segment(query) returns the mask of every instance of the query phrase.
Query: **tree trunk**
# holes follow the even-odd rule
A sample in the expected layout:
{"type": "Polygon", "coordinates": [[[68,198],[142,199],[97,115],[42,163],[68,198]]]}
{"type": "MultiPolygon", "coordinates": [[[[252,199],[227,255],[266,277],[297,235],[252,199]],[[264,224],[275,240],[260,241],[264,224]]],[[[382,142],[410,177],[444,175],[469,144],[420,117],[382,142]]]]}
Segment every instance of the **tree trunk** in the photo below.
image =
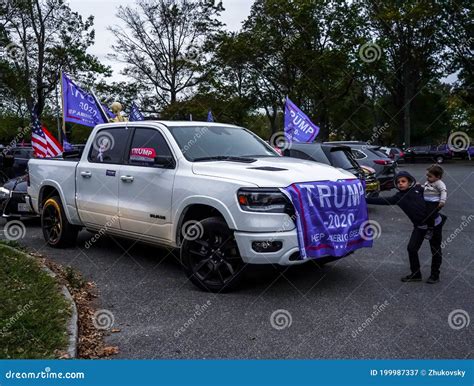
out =
{"type": "Polygon", "coordinates": [[[275,105],[273,106],[272,107],[272,112],[270,116],[270,121],[272,134],[276,133],[278,130],[277,117],[278,109],[276,105],[275,105]]]}
{"type": "Polygon", "coordinates": [[[403,107],[403,137],[406,147],[410,146],[411,142],[411,129],[410,108],[413,95],[413,85],[411,82],[410,69],[409,71],[408,65],[404,65],[404,82],[403,107]]]}
{"type": "Polygon", "coordinates": [[[174,104],[175,103],[177,99],[177,95],[175,90],[173,88],[170,93],[170,105],[174,104]]]}
{"type": "Polygon", "coordinates": [[[411,127],[410,112],[410,108],[411,102],[408,98],[404,104],[403,111],[403,116],[404,140],[406,147],[410,146],[411,134],[411,127]]]}
{"type": "Polygon", "coordinates": [[[329,140],[329,125],[327,111],[324,105],[322,105],[321,107],[320,105],[319,121],[319,125],[318,125],[320,129],[319,133],[316,138],[316,141],[321,142],[329,140]]]}

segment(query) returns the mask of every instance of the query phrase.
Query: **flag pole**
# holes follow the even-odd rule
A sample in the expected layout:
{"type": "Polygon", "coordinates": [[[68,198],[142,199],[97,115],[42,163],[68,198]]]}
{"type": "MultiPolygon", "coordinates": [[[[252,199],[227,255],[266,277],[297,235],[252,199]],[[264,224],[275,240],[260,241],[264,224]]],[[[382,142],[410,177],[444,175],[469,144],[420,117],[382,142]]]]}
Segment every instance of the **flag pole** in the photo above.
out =
{"type": "MultiPolygon", "coordinates": [[[[60,77],[60,83],[61,97],[62,115],[62,128],[63,134],[66,134],[66,125],[65,116],[64,99],[63,80],[63,73],[61,70],[60,77]]],[[[59,127],[58,130],[59,132],[59,127]]]]}
{"type": "Polygon", "coordinates": [[[55,88],[56,106],[56,118],[57,130],[58,138],[61,139],[61,126],[59,114],[60,114],[59,109],[60,111],[59,101],[58,90],[58,86],[57,84],[55,88]]]}
{"type": "Polygon", "coordinates": [[[109,121],[108,115],[105,112],[102,105],[99,101],[95,94],[95,93],[92,89],[91,91],[92,95],[94,98],[99,108],[103,118],[105,122],[106,123],[110,122],[109,121]]]}

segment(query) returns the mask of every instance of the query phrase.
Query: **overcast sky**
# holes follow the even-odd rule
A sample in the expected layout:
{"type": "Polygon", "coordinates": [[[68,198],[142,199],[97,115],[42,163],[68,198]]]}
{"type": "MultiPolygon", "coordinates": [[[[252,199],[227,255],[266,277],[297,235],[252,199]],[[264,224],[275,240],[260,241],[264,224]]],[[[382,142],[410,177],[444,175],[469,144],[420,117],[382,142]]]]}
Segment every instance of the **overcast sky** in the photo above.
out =
{"type": "MultiPolygon", "coordinates": [[[[123,66],[117,62],[109,60],[106,55],[112,52],[111,46],[114,42],[114,37],[107,29],[108,26],[116,24],[119,22],[115,15],[117,8],[121,5],[127,5],[134,6],[135,0],[70,0],[71,9],[80,13],[83,17],[94,16],[94,27],[96,34],[95,45],[89,49],[90,53],[98,57],[102,63],[110,65],[114,71],[113,80],[125,80],[119,73],[123,66]]],[[[229,30],[236,31],[241,28],[241,23],[246,19],[250,12],[251,5],[253,4],[253,0],[223,0],[223,5],[226,11],[222,13],[222,20],[226,25],[229,30]]]]}

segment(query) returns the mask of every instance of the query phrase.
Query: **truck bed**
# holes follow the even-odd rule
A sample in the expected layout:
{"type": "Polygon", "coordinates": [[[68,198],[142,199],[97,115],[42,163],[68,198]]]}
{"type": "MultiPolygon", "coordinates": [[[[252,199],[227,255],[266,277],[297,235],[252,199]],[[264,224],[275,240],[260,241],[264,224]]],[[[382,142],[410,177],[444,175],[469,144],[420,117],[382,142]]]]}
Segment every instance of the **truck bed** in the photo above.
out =
{"type": "Polygon", "coordinates": [[[28,193],[32,199],[33,209],[39,213],[38,202],[39,194],[42,187],[48,184],[55,187],[60,194],[62,202],[66,204],[65,211],[69,214],[77,214],[75,202],[76,186],[76,170],[79,160],[78,158],[47,158],[43,159],[31,159],[28,164],[28,168],[30,180],[30,184],[28,188],[28,193]]]}

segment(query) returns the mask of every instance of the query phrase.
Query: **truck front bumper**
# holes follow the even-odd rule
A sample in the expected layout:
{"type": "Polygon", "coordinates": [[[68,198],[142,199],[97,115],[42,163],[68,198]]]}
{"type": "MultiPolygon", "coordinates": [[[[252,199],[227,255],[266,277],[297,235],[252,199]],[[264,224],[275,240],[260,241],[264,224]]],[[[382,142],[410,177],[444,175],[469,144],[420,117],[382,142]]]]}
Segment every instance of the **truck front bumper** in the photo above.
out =
{"type": "Polygon", "coordinates": [[[296,228],[290,231],[262,233],[236,232],[234,233],[241,257],[245,263],[254,264],[267,264],[294,265],[303,263],[309,261],[299,259],[299,247],[296,228]],[[281,244],[281,248],[273,252],[261,252],[256,245],[263,245],[261,243],[274,246],[281,244]]]}

